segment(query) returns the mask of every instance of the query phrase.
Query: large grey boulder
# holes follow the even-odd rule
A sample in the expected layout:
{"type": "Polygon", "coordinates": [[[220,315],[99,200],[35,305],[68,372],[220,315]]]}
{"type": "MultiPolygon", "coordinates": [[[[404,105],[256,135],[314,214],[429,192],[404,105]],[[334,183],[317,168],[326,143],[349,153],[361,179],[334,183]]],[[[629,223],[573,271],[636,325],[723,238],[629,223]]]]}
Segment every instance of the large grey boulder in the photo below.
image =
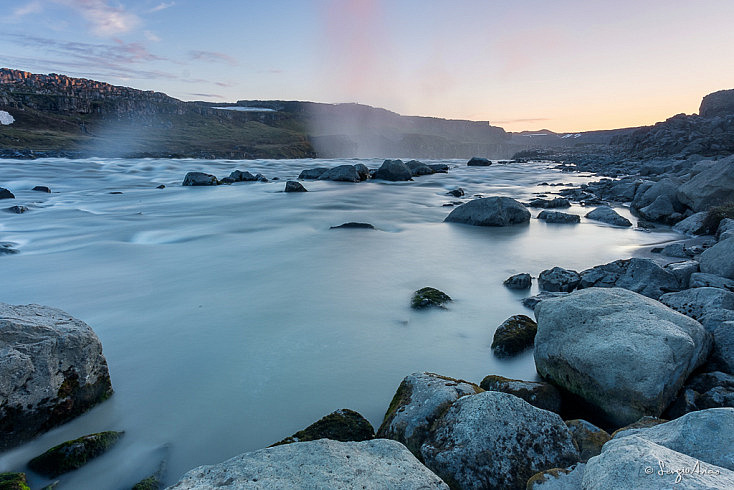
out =
{"type": "Polygon", "coordinates": [[[703,252],[699,258],[700,264],[701,272],[719,275],[730,279],[734,279],[734,238],[730,238],[719,242],[710,248],[703,252]]]}
{"type": "Polygon", "coordinates": [[[714,345],[710,359],[710,363],[714,368],[729,374],[734,374],[734,321],[723,322],[713,330],[714,345]]]}
{"type": "Polygon", "coordinates": [[[569,430],[557,414],[534,407],[516,396],[499,392],[484,392],[473,396],[460,398],[437,420],[430,436],[421,448],[425,464],[450,485],[455,488],[494,489],[506,489],[522,487],[537,472],[557,467],[566,467],[578,461],[579,455],[569,430]]]}
{"type": "Polygon", "coordinates": [[[511,198],[503,197],[487,197],[472,200],[457,207],[446,217],[444,221],[462,223],[479,226],[505,226],[509,225],[529,222],[531,214],[521,203],[511,198]]]}
{"type": "Polygon", "coordinates": [[[431,373],[415,373],[408,376],[401,382],[385,415],[384,420],[377,432],[377,437],[391,439],[401,442],[420,458],[420,447],[427,437],[434,421],[456,400],[467,395],[475,395],[483,390],[475,384],[431,373]]]}
{"type": "Polygon", "coordinates": [[[713,274],[699,272],[691,273],[689,284],[689,287],[693,288],[706,287],[712,287],[724,289],[730,291],[734,291],[734,279],[729,279],[713,274]]]}
{"type": "Polygon", "coordinates": [[[710,207],[724,204],[731,201],[734,194],[734,155],[718,161],[708,167],[680,186],[677,191],[677,199],[695,212],[705,211],[710,207]]]}
{"type": "Polygon", "coordinates": [[[639,210],[648,206],[655,202],[661,196],[665,196],[665,200],[669,201],[675,209],[681,211],[683,207],[676,197],[680,181],[668,178],[664,178],[649,185],[641,185],[638,190],[631,204],[631,208],[639,210]]]}
{"type": "Polygon", "coordinates": [[[633,258],[618,260],[607,264],[601,265],[580,272],[581,280],[577,287],[580,289],[594,287],[606,288],[611,287],[619,287],[639,293],[654,299],[659,298],[662,294],[679,290],[679,283],[675,275],[661,267],[650,259],[633,258]]]}
{"type": "Polygon", "coordinates": [[[429,175],[435,173],[433,169],[427,165],[419,161],[415,160],[411,160],[406,163],[406,165],[410,170],[412,175],[415,176],[429,175]]]}
{"type": "Polygon", "coordinates": [[[701,235],[706,233],[706,228],[704,223],[708,213],[704,211],[701,211],[690,216],[679,222],[673,226],[673,230],[689,235],[701,235]]]}
{"type": "Polygon", "coordinates": [[[542,271],[539,276],[538,281],[539,287],[541,291],[560,292],[569,292],[576,288],[582,278],[577,271],[569,270],[559,267],[554,267],[551,269],[542,271]]]}
{"type": "Polygon", "coordinates": [[[680,214],[676,212],[672,201],[669,195],[659,195],[652,203],[638,210],[639,214],[644,218],[653,222],[672,223],[680,219],[680,214]]]}
{"type": "Polygon", "coordinates": [[[201,172],[188,172],[185,177],[182,183],[183,186],[212,186],[219,185],[218,179],[213,175],[201,172]]]}
{"type": "Polygon", "coordinates": [[[729,218],[725,218],[720,221],[716,231],[716,235],[717,239],[721,240],[725,240],[726,238],[734,236],[734,219],[729,218]]]}
{"type": "Polygon", "coordinates": [[[0,303],[0,451],[12,447],[77,416],[110,396],[112,391],[106,360],[103,355],[101,343],[89,325],[58,309],[37,305],[16,306],[0,303]]]}
{"type": "Polygon", "coordinates": [[[362,181],[366,180],[370,178],[370,172],[368,168],[365,164],[360,163],[356,163],[354,167],[362,181]]]}
{"type": "Polygon", "coordinates": [[[385,160],[381,166],[376,172],[373,178],[390,181],[407,181],[412,180],[412,173],[402,160],[385,160]]]}
{"type": "Polygon", "coordinates": [[[662,268],[675,276],[679,285],[683,289],[688,288],[690,283],[690,279],[692,275],[698,273],[699,269],[699,263],[694,260],[686,260],[688,261],[676,262],[667,264],[662,268]]]}
{"type": "Polygon", "coordinates": [[[571,293],[564,297],[545,300],[536,307],[535,312],[538,322],[534,354],[537,371],[544,378],[577,395],[599,410],[598,417],[618,427],[632,423],[646,415],[659,416],[667,407],[692,371],[704,362],[711,348],[711,335],[696,321],[642,295],[620,288],[590,288],[571,293]]]}
{"type": "Polygon", "coordinates": [[[734,472],[718,466],[700,461],[695,458],[673,450],[638,436],[633,435],[628,437],[616,438],[605,444],[600,455],[589,460],[585,467],[582,483],[583,490],[633,489],[646,490],[658,490],[662,488],[691,489],[712,489],[734,488],[734,472]],[[686,470],[694,472],[698,468],[698,474],[683,474],[686,470]]]}
{"type": "Polygon", "coordinates": [[[347,182],[360,182],[362,179],[354,165],[339,165],[339,166],[331,168],[319,175],[318,180],[325,180],[347,182]]]}
{"type": "Polygon", "coordinates": [[[734,292],[727,291],[723,289],[711,287],[700,287],[662,295],[659,299],[660,302],[675,310],[699,321],[703,320],[703,317],[720,309],[734,310],[734,292]]]}
{"type": "Polygon", "coordinates": [[[305,169],[299,174],[298,179],[311,180],[317,179],[323,174],[329,170],[327,167],[316,167],[318,168],[305,169]]]}
{"type": "Polygon", "coordinates": [[[179,482],[168,488],[179,490],[206,490],[214,488],[239,489],[282,489],[305,488],[383,489],[388,488],[421,489],[448,489],[447,485],[421,463],[400,443],[384,439],[359,442],[342,442],[323,439],[315,441],[283,445],[242,454],[219,464],[195,468],[185,474],[179,482]]]}
{"type": "Polygon", "coordinates": [[[681,453],[715,465],[734,470],[734,408],[713,408],[689,413],[679,418],[653,427],[627,430],[619,434],[614,438],[622,438],[634,435],[681,453]]]}
{"type": "Polygon", "coordinates": [[[620,215],[609,206],[600,206],[585,215],[586,218],[617,226],[629,227],[633,224],[628,220],[620,215]]]}

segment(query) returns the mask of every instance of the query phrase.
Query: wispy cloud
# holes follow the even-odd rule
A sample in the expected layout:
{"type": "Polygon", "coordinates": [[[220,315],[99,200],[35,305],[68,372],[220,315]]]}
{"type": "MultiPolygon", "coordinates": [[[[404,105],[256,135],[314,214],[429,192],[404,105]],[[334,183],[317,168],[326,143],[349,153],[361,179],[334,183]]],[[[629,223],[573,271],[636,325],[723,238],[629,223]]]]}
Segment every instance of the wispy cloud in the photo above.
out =
{"type": "Polygon", "coordinates": [[[18,19],[25,16],[30,14],[39,13],[43,11],[43,7],[40,1],[34,0],[24,5],[20,6],[13,10],[12,15],[13,18],[18,19]]]}
{"type": "Polygon", "coordinates": [[[145,32],[144,30],[144,35],[149,41],[156,42],[160,42],[161,38],[154,33],[154,32],[147,30],[145,32]]]}
{"type": "Polygon", "coordinates": [[[209,98],[223,99],[226,98],[218,94],[197,93],[189,93],[188,95],[196,97],[209,98]]]}
{"type": "Polygon", "coordinates": [[[189,55],[192,60],[210,62],[223,62],[232,65],[237,65],[238,61],[234,58],[226,54],[220,52],[202,51],[190,51],[189,55]]]}
{"type": "Polygon", "coordinates": [[[148,10],[148,13],[153,13],[167,9],[171,7],[175,6],[175,3],[176,2],[172,1],[167,3],[166,2],[162,2],[158,5],[148,10]]]}
{"type": "Polygon", "coordinates": [[[54,3],[71,8],[79,12],[85,20],[89,21],[92,34],[102,37],[107,37],[128,32],[139,26],[141,22],[139,17],[121,7],[112,6],[104,0],[52,0],[54,3]]]}

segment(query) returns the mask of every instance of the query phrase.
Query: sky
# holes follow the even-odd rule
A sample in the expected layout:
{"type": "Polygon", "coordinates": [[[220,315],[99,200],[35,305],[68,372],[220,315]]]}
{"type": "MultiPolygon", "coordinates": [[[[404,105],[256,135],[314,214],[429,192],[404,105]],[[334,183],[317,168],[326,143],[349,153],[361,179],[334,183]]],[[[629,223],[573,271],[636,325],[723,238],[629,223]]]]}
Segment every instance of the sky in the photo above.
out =
{"type": "Polygon", "coordinates": [[[734,0],[452,0],[56,0],[0,0],[0,66],[38,73],[58,73],[166,93],[179,99],[218,102],[258,99],[305,100],[330,103],[353,102],[382,107],[402,114],[489,121],[510,131],[546,129],[562,132],[608,129],[652,124],[679,113],[696,113],[703,95],[734,86],[734,0]]]}

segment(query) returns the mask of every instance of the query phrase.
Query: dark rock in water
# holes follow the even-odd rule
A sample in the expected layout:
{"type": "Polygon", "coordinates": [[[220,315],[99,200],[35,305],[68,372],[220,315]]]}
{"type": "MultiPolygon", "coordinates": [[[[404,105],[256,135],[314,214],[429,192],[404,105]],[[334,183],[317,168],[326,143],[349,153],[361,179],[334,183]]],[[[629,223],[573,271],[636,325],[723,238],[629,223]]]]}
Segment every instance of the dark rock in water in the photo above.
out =
{"type": "Polygon", "coordinates": [[[486,391],[475,395],[462,397],[455,401],[442,416],[437,419],[428,438],[421,447],[424,464],[445,481],[451,482],[453,488],[522,488],[530,477],[540,471],[558,467],[565,467],[578,461],[579,455],[569,431],[558,414],[536,408],[516,396],[500,392],[486,391]]]}
{"type": "Polygon", "coordinates": [[[680,242],[676,243],[672,243],[667,245],[662,249],[660,253],[664,255],[669,257],[682,258],[689,258],[693,256],[688,250],[684,243],[680,242]]]}
{"type": "Polygon", "coordinates": [[[61,444],[52,448],[28,462],[28,467],[37,473],[51,478],[80,468],[92,459],[101,455],[117,443],[123,432],[108,431],[89,435],[70,441],[61,444]]]}
{"type": "Polygon", "coordinates": [[[164,451],[164,456],[160,463],[154,472],[134,485],[131,490],[161,490],[165,487],[164,483],[166,479],[168,453],[169,449],[168,444],[159,448],[164,451]]]}
{"type": "Polygon", "coordinates": [[[280,180],[280,178],[276,176],[277,177],[273,177],[272,180],[275,181],[276,181],[280,180]]]}
{"type": "Polygon", "coordinates": [[[585,270],[580,273],[581,280],[577,288],[603,287],[601,288],[619,287],[639,293],[657,300],[662,294],[676,291],[680,289],[677,277],[650,259],[632,258],[631,259],[619,260],[585,270]]]}
{"type": "Polygon", "coordinates": [[[407,181],[412,180],[412,174],[409,168],[400,160],[385,160],[381,166],[376,172],[373,178],[376,179],[391,181],[407,181]]]}
{"type": "Polygon", "coordinates": [[[531,275],[527,273],[520,273],[512,276],[506,279],[503,284],[510,289],[529,289],[531,286],[531,275]]]}
{"type": "Polygon", "coordinates": [[[545,199],[534,199],[529,203],[529,207],[549,209],[558,208],[566,208],[571,206],[570,201],[565,198],[559,197],[551,200],[545,199]]]}
{"type": "Polygon", "coordinates": [[[415,160],[412,160],[406,163],[406,165],[410,170],[412,175],[415,176],[429,175],[435,173],[435,171],[427,165],[419,161],[415,160]]]}
{"type": "Polygon", "coordinates": [[[90,326],[60,310],[38,305],[17,306],[0,303],[0,343],[3,347],[3,354],[0,358],[0,380],[6,380],[5,386],[0,393],[0,450],[5,450],[36,436],[79,415],[110,396],[112,389],[106,361],[102,353],[102,345],[90,326]]]}
{"type": "Polygon", "coordinates": [[[411,301],[411,308],[420,309],[430,307],[439,307],[443,308],[445,303],[453,300],[449,296],[441,291],[431,287],[425,287],[415,292],[411,301]]]}
{"type": "Polygon", "coordinates": [[[161,184],[157,186],[156,189],[164,189],[166,186],[163,184],[161,184]]]}
{"type": "Polygon", "coordinates": [[[51,191],[49,187],[45,186],[36,186],[31,189],[33,191],[35,191],[49,193],[51,193],[51,191]]]}
{"type": "Polygon", "coordinates": [[[448,173],[449,169],[449,168],[448,164],[430,164],[428,165],[434,172],[435,173],[448,173]]]}
{"type": "Polygon", "coordinates": [[[219,182],[220,185],[229,185],[235,183],[235,180],[229,177],[227,177],[220,179],[219,182]]]}
{"type": "Polygon", "coordinates": [[[495,331],[491,347],[495,355],[499,357],[506,357],[513,356],[532,346],[537,330],[537,323],[525,315],[514,315],[503,322],[495,331]]]}
{"type": "Polygon", "coordinates": [[[420,451],[421,446],[429,434],[433,422],[455,401],[464,396],[470,396],[483,391],[480,387],[472,383],[432,373],[414,373],[403,379],[396,392],[384,417],[384,421],[378,430],[376,437],[391,439],[401,442],[418,458],[422,458],[420,451]]]}
{"type": "Polygon", "coordinates": [[[543,382],[535,382],[511,379],[495,375],[489,375],[484,378],[479,386],[486,391],[496,391],[511,394],[520,398],[538,408],[551,411],[556,413],[560,412],[562,399],[559,390],[550,384],[543,382]]]}
{"type": "Polygon", "coordinates": [[[10,473],[0,473],[0,490],[31,490],[27,483],[26,477],[27,476],[23,473],[8,472],[10,473]]]}
{"type": "Polygon", "coordinates": [[[558,292],[570,292],[580,283],[581,277],[576,271],[568,270],[559,267],[555,267],[549,270],[545,270],[541,272],[538,279],[538,283],[541,291],[558,292]]]}
{"type": "Polygon", "coordinates": [[[543,301],[548,299],[566,296],[570,293],[560,292],[553,292],[543,291],[539,293],[539,294],[525,298],[522,301],[523,306],[534,310],[536,306],[543,301]]]}
{"type": "Polygon", "coordinates": [[[463,204],[452,211],[444,221],[462,223],[479,226],[505,226],[509,225],[529,222],[531,214],[521,203],[513,199],[505,197],[487,197],[473,200],[463,204]]]}
{"type": "Polygon", "coordinates": [[[456,197],[461,197],[465,195],[464,189],[460,187],[456,187],[458,188],[449,191],[445,194],[450,195],[456,197]]]}
{"type": "Polygon", "coordinates": [[[348,222],[337,226],[331,226],[330,229],[350,228],[353,229],[369,229],[373,230],[376,228],[371,224],[367,223],[355,222],[348,222]]]}
{"type": "Polygon", "coordinates": [[[13,248],[16,244],[14,243],[10,243],[6,242],[4,243],[0,243],[0,255],[8,255],[15,254],[19,253],[18,250],[13,248]]]}
{"type": "MultiPolygon", "coordinates": [[[[251,182],[258,181],[258,176],[254,175],[247,171],[233,170],[235,171],[231,172],[227,179],[228,179],[232,182],[251,182]]],[[[260,176],[262,174],[257,174],[260,176]]],[[[225,179],[222,179],[223,182],[225,179]]]]}
{"type": "Polygon", "coordinates": [[[361,163],[359,163],[354,165],[355,169],[359,175],[361,182],[370,178],[370,171],[367,166],[361,163]]]}
{"type": "Polygon", "coordinates": [[[298,179],[310,180],[314,180],[319,178],[322,174],[329,170],[328,168],[324,167],[317,167],[319,168],[305,169],[299,174],[298,179]]]}
{"type": "Polygon", "coordinates": [[[373,439],[374,437],[374,429],[368,421],[359,413],[348,409],[340,409],[326,416],[304,429],[285,439],[272,446],[323,439],[328,439],[345,442],[350,441],[358,442],[373,439]]]}
{"type": "Polygon", "coordinates": [[[538,214],[537,220],[544,220],[548,223],[556,223],[571,224],[580,223],[580,216],[574,214],[570,214],[556,211],[551,211],[545,210],[538,214]]]}
{"type": "Polygon", "coordinates": [[[490,166],[492,163],[489,159],[477,157],[473,157],[468,161],[467,166],[490,166]]]}
{"type": "Polygon", "coordinates": [[[185,177],[182,183],[183,186],[210,186],[219,185],[219,181],[217,179],[214,175],[208,174],[201,172],[188,172],[185,177]]]}
{"type": "Polygon", "coordinates": [[[26,206],[18,205],[7,208],[6,210],[11,213],[18,214],[22,214],[29,210],[26,206]]]}
{"type": "Polygon", "coordinates": [[[265,177],[265,176],[260,173],[259,173],[255,175],[255,181],[260,182],[266,183],[270,181],[265,177]]]}
{"type": "Polygon", "coordinates": [[[111,195],[121,195],[124,193],[120,191],[113,191],[108,193],[111,195]]]}
{"type": "Polygon", "coordinates": [[[591,458],[600,454],[603,445],[611,439],[611,435],[606,431],[583,419],[574,419],[565,422],[572,434],[573,438],[579,449],[581,462],[586,462],[591,458]]]}
{"type": "Polygon", "coordinates": [[[284,192],[307,192],[307,190],[300,182],[294,181],[287,181],[285,187],[284,192]]]}
{"type": "Polygon", "coordinates": [[[13,199],[15,198],[14,194],[7,189],[0,187],[0,199],[13,199]]]}
{"type": "Polygon", "coordinates": [[[633,225],[630,221],[620,215],[609,206],[600,206],[585,215],[586,218],[604,222],[611,225],[628,227],[633,225]]]}
{"type": "Polygon", "coordinates": [[[318,180],[325,180],[345,182],[359,182],[363,180],[357,170],[354,165],[339,165],[341,166],[334,167],[322,173],[318,178],[318,180]]]}

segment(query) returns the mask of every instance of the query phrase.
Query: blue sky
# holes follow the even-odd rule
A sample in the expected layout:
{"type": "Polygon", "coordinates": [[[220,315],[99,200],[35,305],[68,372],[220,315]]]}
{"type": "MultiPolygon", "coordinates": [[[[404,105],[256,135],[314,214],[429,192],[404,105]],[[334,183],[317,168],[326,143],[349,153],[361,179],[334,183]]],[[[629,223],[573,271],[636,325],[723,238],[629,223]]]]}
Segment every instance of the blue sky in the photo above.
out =
{"type": "Polygon", "coordinates": [[[644,1],[558,0],[553,1],[457,0],[303,0],[236,1],[152,0],[1,0],[4,7],[0,16],[0,65],[38,73],[60,73],[162,92],[184,100],[233,101],[240,99],[277,99],[364,103],[387,108],[403,114],[486,120],[511,130],[548,128],[559,131],[613,128],[653,123],[680,112],[695,113],[703,94],[734,86],[734,0],[648,0],[644,1]]]}

